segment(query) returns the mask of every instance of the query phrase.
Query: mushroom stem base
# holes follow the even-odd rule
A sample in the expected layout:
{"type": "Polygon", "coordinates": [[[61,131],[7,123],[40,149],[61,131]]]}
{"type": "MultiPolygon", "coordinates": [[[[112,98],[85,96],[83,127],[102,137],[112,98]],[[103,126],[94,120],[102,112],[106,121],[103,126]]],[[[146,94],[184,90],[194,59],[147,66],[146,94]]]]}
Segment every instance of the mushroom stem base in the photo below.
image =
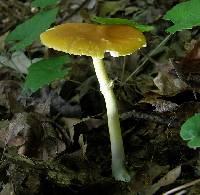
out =
{"type": "Polygon", "coordinates": [[[93,58],[93,62],[98,81],[100,85],[100,89],[104,97],[106,105],[107,111],[108,123],[110,138],[111,145],[112,159],[112,171],[113,177],[117,180],[126,182],[130,181],[130,177],[125,167],[124,163],[125,159],[123,143],[120,126],[119,117],[117,106],[117,102],[114,94],[112,86],[112,82],[109,79],[102,59],[97,58],[93,58]]]}

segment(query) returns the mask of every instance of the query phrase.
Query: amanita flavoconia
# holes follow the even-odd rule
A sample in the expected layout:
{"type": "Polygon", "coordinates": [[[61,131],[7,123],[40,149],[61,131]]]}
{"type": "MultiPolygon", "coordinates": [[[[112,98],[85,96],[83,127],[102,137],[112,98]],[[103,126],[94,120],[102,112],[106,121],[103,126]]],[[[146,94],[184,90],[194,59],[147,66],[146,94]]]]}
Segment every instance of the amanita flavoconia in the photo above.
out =
{"type": "Polygon", "coordinates": [[[69,23],[63,24],[50,29],[40,35],[42,43],[48,47],[52,48],[56,50],[65,52],[70,54],[91,56],[93,60],[94,67],[100,86],[101,93],[103,94],[106,103],[108,122],[109,131],[111,144],[112,158],[112,173],[115,179],[118,180],[127,182],[130,181],[130,177],[125,167],[124,160],[125,162],[125,157],[118,112],[117,106],[117,102],[115,96],[113,92],[112,81],[108,77],[103,61],[104,55],[105,52],[109,52],[114,57],[120,56],[124,56],[130,54],[134,52],[138,49],[146,45],[146,41],[144,35],[138,30],[132,27],[125,25],[102,25],[82,23],[69,23]]]}

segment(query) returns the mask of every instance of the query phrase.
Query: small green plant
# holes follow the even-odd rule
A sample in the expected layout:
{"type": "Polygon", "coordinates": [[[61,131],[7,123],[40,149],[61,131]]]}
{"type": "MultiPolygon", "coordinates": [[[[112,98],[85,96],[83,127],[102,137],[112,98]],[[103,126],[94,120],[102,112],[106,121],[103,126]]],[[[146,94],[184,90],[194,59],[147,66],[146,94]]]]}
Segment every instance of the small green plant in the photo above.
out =
{"type": "Polygon", "coordinates": [[[182,139],[188,142],[187,145],[191,148],[195,148],[200,147],[200,113],[199,113],[187,119],[185,123],[181,126],[181,129],[180,134],[182,139]]]}
{"type": "MultiPolygon", "coordinates": [[[[25,50],[27,46],[29,46],[39,39],[40,34],[50,27],[51,24],[55,22],[57,14],[59,10],[56,6],[59,0],[34,0],[31,5],[38,8],[39,12],[32,17],[16,27],[12,32],[10,32],[6,39],[6,43],[11,44],[10,52],[21,50],[25,50]]],[[[32,64],[28,69],[28,74],[25,81],[24,87],[34,92],[36,91],[45,85],[48,84],[57,79],[60,79],[67,75],[69,71],[69,68],[62,69],[63,64],[70,62],[69,56],[61,56],[54,58],[44,59],[38,62],[32,64]]]]}
{"type": "Polygon", "coordinates": [[[118,18],[108,18],[93,16],[91,19],[91,21],[96,23],[108,25],[116,25],[114,24],[121,25],[126,25],[137,28],[139,30],[142,32],[145,32],[153,30],[153,26],[140,24],[134,21],[134,20],[118,18]]]}
{"type": "Polygon", "coordinates": [[[31,18],[27,20],[23,23],[19,25],[10,33],[9,34],[6,39],[6,43],[12,44],[13,45],[10,50],[12,51],[21,50],[25,49],[27,46],[31,45],[34,41],[39,40],[39,35],[44,31],[49,28],[52,23],[55,22],[57,13],[58,13],[58,8],[52,8],[47,10],[42,9],[44,8],[49,5],[54,5],[57,1],[48,0],[46,1],[39,1],[37,0],[32,2],[33,7],[40,7],[42,8],[40,11],[31,18]]]}
{"type": "Polygon", "coordinates": [[[47,85],[54,81],[56,79],[60,79],[64,77],[68,74],[70,69],[69,68],[65,68],[64,69],[63,64],[70,62],[70,59],[68,55],[64,55],[66,56],[52,57],[54,58],[44,59],[32,64],[28,69],[28,73],[29,73],[26,78],[25,83],[24,85],[25,89],[29,89],[33,92],[34,92],[41,88],[42,86],[47,85]]]}
{"type": "Polygon", "coordinates": [[[51,5],[55,5],[58,1],[59,0],[33,0],[32,3],[32,7],[37,7],[44,8],[51,5]]]}
{"type": "Polygon", "coordinates": [[[166,31],[172,34],[178,31],[181,31],[185,29],[191,29],[192,27],[200,25],[200,0],[192,0],[184,2],[178,4],[166,13],[164,17],[165,20],[170,20],[175,24],[167,29],[166,31]]]}

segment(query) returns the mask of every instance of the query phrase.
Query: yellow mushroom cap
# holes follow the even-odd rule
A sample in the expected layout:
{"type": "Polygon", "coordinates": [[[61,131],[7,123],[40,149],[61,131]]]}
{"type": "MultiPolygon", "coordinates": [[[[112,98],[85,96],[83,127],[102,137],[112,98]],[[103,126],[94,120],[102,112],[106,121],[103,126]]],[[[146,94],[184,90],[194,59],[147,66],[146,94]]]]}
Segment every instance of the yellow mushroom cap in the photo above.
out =
{"type": "Polygon", "coordinates": [[[134,52],[138,49],[146,45],[146,40],[144,36],[140,31],[135,28],[125,25],[104,25],[81,23],[67,23],[65,24],[59,25],[47,30],[40,35],[41,42],[48,47],[71,54],[78,55],[83,55],[90,56],[96,58],[103,58],[105,52],[110,52],[112,56],[124,56],[130,54],[134,52]]]}

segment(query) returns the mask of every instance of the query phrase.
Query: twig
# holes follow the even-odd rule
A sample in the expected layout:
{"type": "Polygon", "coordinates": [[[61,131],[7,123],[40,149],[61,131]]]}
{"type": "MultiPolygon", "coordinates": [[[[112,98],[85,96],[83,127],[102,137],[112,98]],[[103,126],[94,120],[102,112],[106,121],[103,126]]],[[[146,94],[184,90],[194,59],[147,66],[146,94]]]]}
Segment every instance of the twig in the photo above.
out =
{"type": "Polygon", "coordinates": [[[150,57],[157,53],[157,52],[162,46],[166,44],[167,41],[171,38],[172,34],[168,35],[164,40],[162,40],[160,44],[150,52],[147,56],[143,58],[143,62],[141,62],[141,64],[130,74],[124,82],[123,84],[127,84],[125,83],[128,82],[132,76],[133,76],[138,73],[140,69],[144,66],[149,59],[149,57],[150,57]]]}
{"type": "Polygon", "coordinates": [[[163,195],[169,195],[176,192],[184,189],[192,186],[200,182],[200,179],[197,179],[193,181],[185,184],[177,187],[171,190],[164,193],[163,195]]]}
{"type": "Polygon", "coordinates": [[[187,193],[187,191],[185,190],[183,190],[175,194],[178,195],[183,195],[187,193]]]}
{"type": "Polygon", "coordinates": [[[126,57],[123,57],[122,71],[121,76],[121,82],[123,82],[124,78],[125,69],[126,65],[126,57]]]}
{"type": "Polygon", "coordinates": [[[170,118],[168,119],[165,118],[157,115],[155,114],[150,113],[146,113],[138,112],[134,110],[121,114],[120,118],[122,119],[120,120],[126,120],[126,119],[134,117],[134,118],[139,119],[148,120],[153,121],[160,124],[167,125],[171,127],[175,127],[179,126],[179,122],[175,120],[170,118]]]}

